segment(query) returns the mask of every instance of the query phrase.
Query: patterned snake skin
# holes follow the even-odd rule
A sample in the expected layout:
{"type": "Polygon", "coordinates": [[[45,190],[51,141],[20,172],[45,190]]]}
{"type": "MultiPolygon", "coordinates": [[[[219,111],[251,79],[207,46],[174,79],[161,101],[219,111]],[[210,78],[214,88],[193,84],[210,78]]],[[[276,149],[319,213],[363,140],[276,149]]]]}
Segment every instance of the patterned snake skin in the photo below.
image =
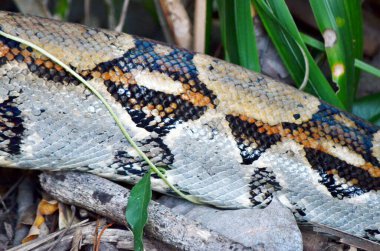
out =
{"type": "MultiPolygon", "coordinates": [[[[266,207],[275,195],[301,219],[326,225],[358,236],[380,241],[380,129],[323,102],[312,96],[264,76],[214,58],[124,34],[50,20],[0,12],[0,27],[4,31],[37,44],[68,64],[90,82],[110,103],[135,141],[157,166],[165,167],[167,179],[182,191],[205,203],[224,208],[266,207]]],[[[112,119],[99,100],[60,67],[41,54],[24,45],[1,37],[0,42],[0,166],[5,167],[45,170],[82,170],[113,179],[135,183],[148,168],[126,141],[112,119]]],[[[153,176],[152,181],[155,190],[170,193],[161,180],[153,176]]]]}

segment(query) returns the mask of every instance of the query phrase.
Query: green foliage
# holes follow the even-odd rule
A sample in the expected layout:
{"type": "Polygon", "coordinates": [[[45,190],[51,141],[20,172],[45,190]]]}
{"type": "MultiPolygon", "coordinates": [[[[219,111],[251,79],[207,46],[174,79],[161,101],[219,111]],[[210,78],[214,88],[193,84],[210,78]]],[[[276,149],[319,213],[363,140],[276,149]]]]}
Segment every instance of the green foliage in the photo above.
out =
{"type": "Polygon", "coordinates": [[[321,51],[323,51],[325,50],[324,45],[323,43],[308,35],[304,33],[301,33],[301,36],[304,42],[304,43],[321,51]]]}
{"type": "Polygon", "coordinates": [[[54,13],[60,17],[62,21],[63,20],[66,20],[70,9],[70,4],[71,0],[57,0],[56,3],[54,11],[54,13]]]}
{"type": "Polygon", "coordinates": [[[229,1],[221,0],[217,0],[220,19],[222,36],[226,60],[227,60],[233,63],[241,65],[249,69],[259,72],[260,70],[258,51],[256,47],[256,41],[252,19],[250,0],[229,1]]]}
{"type": "MultiPolygon", "coordinates": [[[[355,59],[354,62],[354,64],[356,68],[367,72],[377,77],[380,77],[380,69],[370,65],[359,59],[355,59]]],[[[305,43],[306,44],[321,51],[323,51],[325,50],[324,45],[323,43],[319,41],[314,38],[307,35],[308,34],[302,34],[301,32],[301,35],[305,43]]]]}
{"type": "Polygon", "coordinates": [[[342,1],[338,0],[309,0],[320,31],[323,35],[325,39],[325,49],[332,74],[333,80],[339,88],[337,94],[339,98],[347,108],[351,107],[356,93],[360,70],[356,69],[354,65],[355,58],[361,59],[363,52],[363,45],[362,14],[359,0],[342,1]]]}
{"type": "MultiPolygon", "coordinates": [[[[353,102],[353,106],[352,113],[371,122],[375,124],[380,125],[380,94],[375,94],[365,97],[363,97],[353,102]]],[[[354,59],[354,64],[356,68],[367,72],[375,76],[380,77],[380,69],[372,66],[358,59],[354,59]]],[[[323,43],[307,35],[301,34],[305,42],[306,43],[311,46],[324,52],[324,47],[323,43]]]]}
{"type": "Polygon", "coordinates": [[[148,218],[148,214],[147,209],[152,196],[151,183],[150,179],[151,177],[151,171],[148,171],[143,177],[132,189],[128,201],[126,213],[126,217],[127,221],[131,228],[134,236],[134,250],[139,251],[144,250],[143,243],[143,230],[148,218]]]}
{"type": "Polygon", "coordinates": [[[269,0],[265,1],[261,0],[254,0],[253,2],[257,11],[266,30],[277,50],[283,62],[296,84],[300,86],[304,78],[306,69],[305,60],[303,55],[301,49],[305,52],[310,69],[309,78],[310,87],[305,90],[317,95],[331,104],[344,109],[346,108],[336,95],[329,83],[317,65],[315,61],[309,52],[288,9],[284,0],[269,0]]]}
{"type": "Polygon", "coordinates": [[[159,19],[156,8],[154,1],[156,0],[140,0],[140,1],[144,7],[147,12],[149,12],[152,17],[155,21],[157,23],[159,23],[159,19]]]}
{"type": "MultiPolygon", "coordinates": [[[[298,88],[307,76],[307,66],[309,66],[308,86],[304,89],[333,105],[352,112],[357,115],[374,123],[380,123],[380,94],[373,95],[355,100],[361,69],[380,78],[380,70],[362,61],[363,50],[363,26],[361,6],[361,0],[309,0],[321,34],[336,36],[335,42],[325,47],[325,44],[306,34],[300,33],[284,0],[251,0],[269,36],[277,50],[284,64],[298,88]],[[332,74],[332,80],[339,89],[336,93],[327,79],[323,74],[317,64],[318,60],[313,58],[306,45],[317,49],[327,56],[328,61],[332,74]]],[[[252,39],[245,39],[247,33],[243,36],[243,31],[250,32],[254,31],[252,23],[247,14],[248,5],[246,1],[239,1],[217,0],[223,46],[225,51],[225,59],[251,69],[248,61],[257,59],[241,58],[245,51],[249,54],[253,54],[252,50],[256,50],[256,42],[252,39]],[[245,11],[241,10],[244,6],[245,11]]]]}
{"type": "Polygon", "coordinates": [[[367,72],[375,76],[380,78],[380,69],[379,69],[368,64],[358,59],[355,59],[355,63],[354,63],[357,68],[367,72]]]}
{"type": "Polygon", "coordinates": [[[210,54],[211,46],[211,40],[212,26],[212,22],[213,0],[206,0],[206,20],[205,43],[205,52],[206,54],[210,54]]]}
{"type": "Polygon", "coordinates": [[[380,126],[380,93],[376,93],[376,94],[371,95],[358,99],[355,103],[354,101],[353,109],[353,113],[371,122],[380,126]]]}

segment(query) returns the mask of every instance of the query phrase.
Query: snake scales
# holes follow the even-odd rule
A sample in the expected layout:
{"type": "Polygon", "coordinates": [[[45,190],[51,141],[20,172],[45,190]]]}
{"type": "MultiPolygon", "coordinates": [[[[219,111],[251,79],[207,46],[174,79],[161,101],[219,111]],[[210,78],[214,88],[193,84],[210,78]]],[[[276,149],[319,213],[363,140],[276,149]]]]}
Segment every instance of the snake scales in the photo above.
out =
{"type": "MultiPolygon", "coordinates": [[[[312,96],[259,74],[214,58],[124,34],[34,17],[0,12],[1,30],[37,44],[69,65],[90,82],[110,103],[135,141],[156,165],[165,167],[168,180],[182,191],[205,203],[224,208],[266,207],[275,195],[300,218],[330,226],[357,236],[380,240],[380,129],[323,102],[312,96]]],[[[100,101],[60,67],[41,54],[22,44],[0,37],[0,166],[5,167],[45,170],[82,170],[113,179],[133,183],[141,177],[148,167],[126,141],[100,101]]],[[[161,180],[153,176],[152,183],[155,190],[170,193],[161,180]]]]}

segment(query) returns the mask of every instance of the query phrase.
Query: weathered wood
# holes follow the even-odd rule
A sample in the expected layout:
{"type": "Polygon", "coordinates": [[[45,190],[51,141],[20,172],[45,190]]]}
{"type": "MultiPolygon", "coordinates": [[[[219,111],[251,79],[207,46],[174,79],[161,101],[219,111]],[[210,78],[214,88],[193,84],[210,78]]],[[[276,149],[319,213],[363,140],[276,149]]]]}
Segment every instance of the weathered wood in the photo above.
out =
{"type": "MultiPolygon", "coordinates": [[[[97,176],[85,173],[73,172],[56,172],[54,173],[42,173],[40,176],[40,181],[44,190],[51,195],[62,202],[79,206],[107,217],[120,224],[127,225],[125,217],[125,210],[129,194],[129,190],[112,182],[97,176]]],[[[167,244],[171,247],[182,250],[253,250],[253,248],[248,248],[225,237],[214,231],[205,228],[196,222],[179,215],[175,214],[168,208],[152,201],[148,207],[149,217],[145,231],[146,235],[167,244]]]]}
{"type": "MultiPolygon", "coordinates": [[[[94,245],[94,235],[97,223],[95,222],[90,223],[80,223],[73,226],[69,230],[64,229],[50,234],[46,236],[15,247],[10,250],[15,251],[25,251],[32,250],[37,251],[60,250],[77,250],[86,245],[94,245]],[[63,234],[62,238],[59,237],[63,234]]],[[[112,245],[119,249],[128,250],[133,250],[133,236],[131,231],[120,229],[108,228],[102,233],[101,240],[101,245],[112,245]]],[[[152,243],[148,240],[144,238],[144,243],[148,250],[157,251],[158,249],[153,248],[152,243]]]]}

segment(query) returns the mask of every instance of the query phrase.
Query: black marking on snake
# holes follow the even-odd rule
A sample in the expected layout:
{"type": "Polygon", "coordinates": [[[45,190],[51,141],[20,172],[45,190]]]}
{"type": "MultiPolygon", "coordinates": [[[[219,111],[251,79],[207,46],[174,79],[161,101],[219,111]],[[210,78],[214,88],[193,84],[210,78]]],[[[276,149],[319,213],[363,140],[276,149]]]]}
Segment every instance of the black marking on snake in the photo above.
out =
{"type": "Polygon", "coordinates": [[[371,191],[376,191],[380,190],[380,179],[378,178],[371,177],[368,172],[358,167],[349,164],[344,161],[337,158],[321,151],[309,148],[305,148],[306,156],[313,169],[317,170],[322,179],[321,178],[320,183],[326,186],[332,196],[339,199],[348,198],[354,197],[365,193],[371,191]],[[346,184],[338,184],[334,178],[334,174],[330,173],[332,169],[336,170],[338,177],[346,179],[346,184]],[[350,186],[347,183],[349,181],[353,179],[357,179],[357,184],[350,186]]]}
{"type": "MultiPolygon", "coordinates": [[[[161,138],[152,138],[144,140],[138,142],[139,145],[142,146],[143,151],[147,156],[156,166],[165,167],[165,169],[170,170],[170,165],[174,162],[174,157],[170,150],[163,142],[161,138]]],[[[115,169],[118,175],[127,176],[131,174],[141,177],[150,169],[146,162],[139,157],[131,156],[128,152],[124,151],[117,151],[115,155],[113,165],[118,166],[115,169]]],[[[155,174],[152,174],[152,177],[157,178],[159,177],[155,174]]]]}
{"type": "Polygon", "coordinates": [[[260,168],[255,170],[251,177],[251,182],[249,183],[250,187],[250,199],[254,207],[256,206],[260,206],[264,207],[270,204],[272,200],[274,192],[281,190],[281,186],[276,180],[275,174],[271,171],[265,168],[260,168]]]}
{"type": "Polygon", "coordinates": [[[364,230],[365,234],[365,238],[367,238],[372,240],[376,237],[375,236],[380,234],[380,229],[366,229],[364,230]]]}
{"type": "Polygon", "coordinates": [[[339,143],[358,153],[363,157],[365,161],[373,164],[378,167],[380,167],[380,162],[371,153],[371,149],[373,146],[373,134],[380,128],[351,114],[344,112],[321,101],[318,112],[314,114],[310,122],[314,123],[317,127],[319,131],[331,136],[339,141],[339,143]],[[353,127],[349,127],[342,122],[334,118],[334,116],[344,116],[353,122],[355,126],[353,127]]]}
{"type": "Polygon", "coordinates": [[[251,164],[261,156],[263,152],[281,140],[281,136],[277,134],[271,135],[264,133],[260,133],[258,130],[259,127],[254,123],[250,123],[246,121],[241,120],[239,117],[231,115],[227,115],[226,119],[229,123],[232,133],[235,138],[237,145],[240,150],[240,154],[243,159],[243,164],[251,164]],[[250,145],[253,143],[257,145],[257,147],[253,149],[250,145]]]}
{"type": "Polygon", "coordinates": [[[111,81],[105,81],[108,92],[110,92],[114,98],[124,106],[137,126],[145,129],[150,132],[155,132],[162,136],[168,133],[175,125],[184,121],[193,120],[197,119],[206,111],[207,107],[198,107],[187,101],[182,99],[178,96],[157,91],[152,90],[135,84],[122,87],[117,87],[117,85],[111,81]],[[155,122],[155,116],[148,116],[141,108],[152,104],[154,106],[161,105],[163,110],[164,111],[169,108],[173,110],[173,111],[162,116],[160,122],[155,122]],[[177,108],[170,108],[174,103],[177,108]]]}
{"type": "MultiPolygon", "coordinates": [[[[21,50],[20,47],[20,43],[2,36],[0,36],[0,43],[9,47],[9,49],[16,48],[21,50]]],[[[8,62],[8,59],[5,54],[4,56],[0,57],[0,66],[1,66],[8,62]]],[[[2,30],[1,26],[0,25],[0,30],[2,30]]]]}
{"type": "MultiPolygon", "coordinates": [[[[182,99],[180,95],[174,95],[152,90],[145,87],[134,84],[130,84],[126,86],[121,86],[110,81],[106,81],[107,89],[118,102],[122,103],[138,127],[142,127],[148,131],[157,133],[161,136],[166,134],[173,126],[176,122],[180,123],[184,121],[199,119],[207,109],[207,107],[197,106],[186,100],[182,99]],[[174,103],[175,105],[174,111],[163,114],[162,121],[155,123],[153,116],[148,116],[141,110],[148,105],[163,105],[163,111],[169,108],[174,103]]],[[[117,67],[121,69],[123,73],[128,73],[134,70],[147,70],[151,72],[158,72],[167,76],[174,80],[190,86],[192,92],[201,94],[210,98],[212,105],[217,97],[198,79],[198,72],[193,62],[194,53],[184,50],[168,46],[173,50],[165,55],[158,55],[154,50],[156,43],[146,40],[135,38],[135,47],[127,51],[122,57],[106,62],[99,64],[94,70],[102,73],[107,72],[117,67]]]]}
{"type": "MultiPolygon", "coordinates": [[[[81,83],[77,79],[70,74],[64,70],[58,71],[53,67],[47,68],[44,63],[40,64],[36,64],[36,59],[31,56],[29,61],[26,64],[29,70],[37,76],[46,80],[51,80],[58,83],[62,83],[66,85],[71,84],[78,85],[81,83]]],[[[20,43],[9,39],[4,37],[0,37],[0,42],[9,48],[10,50],[15,49],[20,51],[24,50],[20,47],[20,43]]],[[[15,55],[14,59],[19,63],[24,63],[25,58],[21,53],[15,55]]],[[[5,54],[3,57],[0,57],[0,66],[4,64],[9,61],[5,54]]],[[[30,46],[25,48],[30,52],[33,52],[33,50],[30,46]]],[[[44,59],[43,62],[49,61],[44,59]]],[[[74,71],[75,69],[73,66],[72,68],[74,71]]]]}
{"type": "Polygon", "coordinates": [[[15,155],[20,154],[20,146],[22,141],[23,133],[25,129],[23,125],[23,120],[21,116],[21,111],[17,108],[16,97],[10,96],[0,104],[0,142],[4,142],[0,146],[0,151],[6,152],[15,155]]]}
{"type": "Polygon", "coordinates": [[[54,176],[58,181],[64,182],[66,180],[66,176],[60,173],[55,173],[54,176]]]}

